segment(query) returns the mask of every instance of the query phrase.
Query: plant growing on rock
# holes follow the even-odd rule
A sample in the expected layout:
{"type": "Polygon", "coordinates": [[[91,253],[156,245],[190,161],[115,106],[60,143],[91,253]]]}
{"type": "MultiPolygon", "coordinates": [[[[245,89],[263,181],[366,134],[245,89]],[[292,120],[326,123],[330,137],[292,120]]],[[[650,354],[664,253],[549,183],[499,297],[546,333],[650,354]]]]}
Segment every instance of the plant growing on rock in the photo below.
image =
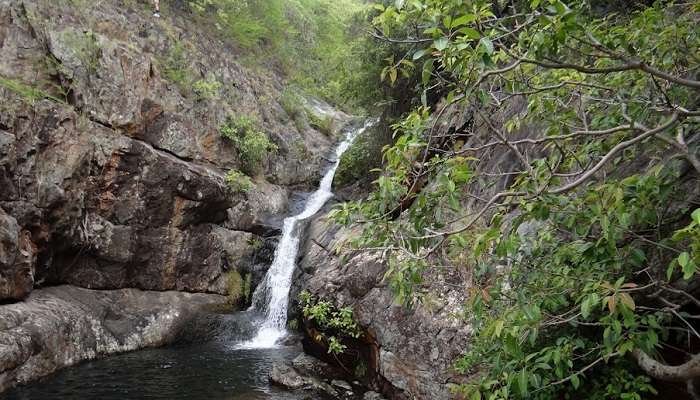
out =
{"type": "Polygon", "coordinates": [[[255,120],[247,116],[241,116],[237,117],[229,117],[225,123],[219,129],[221,137],[232,142],[237,149],[243,163],[243,167],[244,171],[250,174],[258,173],[262,168],[262,162],[268,154],[277,152],[277,146],[270,142],[266,134],[259,129],[255,120]]]}
{"type": "Polygon", "coordinates": [[[227,273],[226,278],[226,291],[229,304],[238,304],[243,299],[245,294],[244,281],[238,271],[232,270],[227,273]]]}
{"type": "Polygon", "coordinates": [[[210,76],[205,79],[200,79],[193,83],[192,88],[198,100],[212,99],[218,96],[220,90],[222,85],[214,76],[210,76]]]}
{"type": "Polygon", "coordinates": [[[700,255],[697,243],[700,117],[698,89],[700,2],[656,3],[618,14],[603,13],[600,3],[551,0],[442,2],[414,0],[377,4],[374,37],[405,52],[384,68],[384,79],[395,85],[417,74],[422,83],[415,110],[393,126],[397,142],[385,150],[386,168],[369,200],[338,207],[335,215],[341,223],[366,223],[366,229],[353,245],[383,251],[388,267],[386,278],[400,299],[409,305],[418,299],[416,292],[429,265],[457,266],[466,257],[472,278],[464,318],[478,333],[455,369],[465,374],[482,373],[473,381],[454,390],[472,399],[573,398],[585,392],[589,398],[639,398],[655,392],[650,378],[680,382],[700,379],[699,356],[686,343],[700,338],[695,320],[698,314],[697,267],[700,255]],[[657,356],[661,351],[686,357],[681,365],[668,365],[657,356]],[[441,102],[430,101],[437,94],[441,102]]]}
{"type": "Polygon", "coordinates": [[[225,182],[234,193],[246,193],[250,191],[254,186],[252,180],[247,176],[239,171],[235,170],[230,170],[224,178],[225,182]]]}
{"type": "Polygon", "coordinates": [[[336,355],[340,354],[346,351],[347,347],[343,342],[343,338],[352,338],[356,339],[362,336],[362,332],[359,325],[354,319],[353,312],[350,307],[337,308],[330,302],[317,299],[307,291],[302,291],[299,296],[300,301],[304,318],[315,326],[319,332],[315,340],[321,343],[325,343],[328,349],[328,353],[336,355]]]}
{"type": "Polygon", "coordinates": [[[330,116],[321,117],[316,115],[312,112],[308,111],[307,114],[309,117],[309,124],[315,129],[327,136],[332,136],[334,132],[334,119],[330,116]]]}

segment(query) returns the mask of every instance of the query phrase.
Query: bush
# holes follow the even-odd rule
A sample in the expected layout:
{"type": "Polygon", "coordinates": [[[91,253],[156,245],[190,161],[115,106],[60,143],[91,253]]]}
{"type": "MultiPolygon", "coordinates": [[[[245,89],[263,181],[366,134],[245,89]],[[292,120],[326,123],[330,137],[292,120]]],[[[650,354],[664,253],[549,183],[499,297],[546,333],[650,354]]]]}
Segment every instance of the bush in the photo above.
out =
{"type": "Polygon", "coordinates": [[[224,179],[229,188],[236,193],[246,193],[252,189],[254,185],[252,181],[249,177],[242,173],[236,170],[230,170],[226,175],[224,179]]]}
{"type": "Polygon", "coordinates": [[[226,122],[220,128],[220,135],[233,143],[239,153],[244,171],[249,174],[254,174],[260,172],[262,166],[261,163],[265,158],[268,153],[273,153],[277,151],[277,146],[269,141],[267,135],[258,128],[255,120],[247,116],[240,116],[238,117],[229,117],[226,122]]]}
{"type": "Polygon", "coordinates": [[[328,353],[335,354],[342,354],[348,347],[341,341],[345,338],[352,338],[356,339],[362,336],[362,332],[358,323],[355,321],[352,309],[348,307],[337,308],[332,303],[318,299],[313,296],[307,291],[302,291],[299,296],[300,301],[304,318],[308,321],[313,322],[320,332],[316,338],[317,341],[326,343],[328,347],[328,353]]]}
{"type": "Polygon", "coordinates": [[[332,136],[334,132],[334,119],[330,116],[320,117],[316,115],[311,112],[307,112],[310,122],[311,127],[312,127],[327,136],[332,136]]]}
{"type": "Polygon", "coordinates": [[[182,42],[176,42],[170,50],[166,59],[161,62],[163,71],[163,76],[169,81],[177,85],[183,95],[187,94],[191,89],[193,73],[189,67],[189,64],[185,52],[185,48],[182,42]]]}
{"type": "Polygon", "coordinates": [[[343,187],[359,181],[372,181],[377,177],[377,173],[371,172],[373,169],[381,167],[382,153],[383,146],[390,143],[391,139],[388,134],[383,134],[381,128],[371,128],[358,136],[350,147],[342,156],[334,178],[334,188],[343,187]]]}
{"type": "Polygon", "coordinates": [[[198,100],[211,99],[217,97],[222,85],[214,76],[210,76],[206,79],[201,79],[195,82],[192,86],[192,88],[198,100]]]}

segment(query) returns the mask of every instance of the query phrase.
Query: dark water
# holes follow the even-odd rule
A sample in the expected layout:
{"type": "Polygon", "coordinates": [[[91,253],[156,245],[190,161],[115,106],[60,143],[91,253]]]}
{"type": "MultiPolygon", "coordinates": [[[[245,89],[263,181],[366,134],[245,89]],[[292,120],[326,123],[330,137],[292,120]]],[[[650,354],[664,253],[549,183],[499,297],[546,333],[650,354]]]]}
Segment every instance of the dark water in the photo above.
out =
{"type": "Polygon", "coordinates": [[[283,347],[272,349],[241,350],[235,348],[235,339],[218,335],[205,343],[192,343],[157,349],[150,349],[118,355],[68,368],[42,379],[10,391],[0,398],[16,400],[55,399],[102,399],[106,400],[145,399],[262,400],[295,400],[313,398],[305,395],[286,392],[269,385],[268,374],[274,361],[291,359],[300,353],[299,347],[283,347]]]}

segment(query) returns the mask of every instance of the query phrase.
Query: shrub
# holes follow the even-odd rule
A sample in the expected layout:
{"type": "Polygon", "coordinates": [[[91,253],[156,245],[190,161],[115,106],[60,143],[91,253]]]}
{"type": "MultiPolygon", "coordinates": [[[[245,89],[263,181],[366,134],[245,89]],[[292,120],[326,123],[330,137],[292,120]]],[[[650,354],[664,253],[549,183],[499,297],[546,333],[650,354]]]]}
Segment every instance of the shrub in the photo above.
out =
{"type": "Polygon", "coordinates": [[[382,153],[383,146],[390,143],[391,139],[388,134],[382,134],[382,129],[369,129],[357,137],[350,147],[342,156],[334,178],[334,187],[342,187],[353,184],[358,181],[371,181],[377,178],[378,173],[372,172],[375,168],[381,167],[382,153]]]}
{"type": "Polygon", "coordinates": [[[163,76],[169,81],[177,85],[183,95],[188,94],[192,89],[192,83],[194,74],[191,70],[185,53],[185,48],[183,42],[176,42],[172,47],[169,52],[166,59],[162,61],[163,76]]]}
{"type": "Polygon", "coordinates": [[[246,193],[250,191],[254,186],[252,181],[249,177],[242,173],[236,170],[230,170],[226,175],[224,179],[229,188],[236,193],[246,193]]]}
{"type": "Polygon", "coordinates": [[[311,112],[307,112],[310,121],[310,125],[315,129],[327,136],[331,136],[334,132],[334,119],[330,116],[320,117],[316,115],[311,112]]]}
{"type": "Polygon", "coordinates": [[[277,146],[269,141],[267,135],[258,128],[255,120],[247,116],[241,116],[237,117],[229,117],[226,122],[220,128],[220,135],[233,143],[239,153],[244,171],[250,174],[255,174],[261,170],[261,163],[268,153],[277,151],[277,146]]]}
{"type": "Polygon", "coordinates": [[[348,347],[343,343],[343,339],[351,338],[358,339],[362,334],[359,324],[355,321],[352,309],[349,307],[338,308],[328,301],[324,301],[316,298],[307,291],[302,291],[298,297],[302,306],[302,312],[305,319],[314,323],[320,332],[316,338],[317,341],[326,343],[328,347],[328,353],[335,354],[342,354],[348,347]]]}
{"type": "Polygon", "coordinates": [[[195,82],[192,86],[192,88],[198,100],[211,99],[217,97],[222,85],[214,76],[210,76],[205,79],[201,79],[195,82]]]}
{"type": "Polygon", "coordinates": [[[301,104],[302,100],[299,95],[289,88],[285,88],[280,96],[279,103],[281,106],[289,116],[291,118],[296,121],[298,119],[303,117],[304,109],[301,104]]]}

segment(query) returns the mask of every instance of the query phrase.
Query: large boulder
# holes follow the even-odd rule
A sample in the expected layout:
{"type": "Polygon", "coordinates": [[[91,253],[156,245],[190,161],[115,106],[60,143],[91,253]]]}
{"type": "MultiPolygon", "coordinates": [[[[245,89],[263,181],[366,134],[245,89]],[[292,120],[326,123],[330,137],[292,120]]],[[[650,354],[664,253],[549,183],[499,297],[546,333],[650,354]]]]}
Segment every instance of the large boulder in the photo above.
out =
{"type": "MultiPolygon", "coordinates": [[[[191,16],[175,8],[167,20],[157,21],[134,3],[76,4],[46,0],[0,0],[0,258],[0,301],[22,299],[33,287],[67,283],[89,288],[110,289],[133,287],[151,290],[178,290],[226,294],[228,274],[249,264],[254,286],[267,259],[257,255],[264,238],[276,234],[271,217],[286,211],[291,185],[312,186],[319,176],[334,138],[290,117],[280,104],[285,81],[274,73],[249,69],[236,62],[236,57],[220,57],[232,50],[224,43],[190,23],[191,16]],[[219,129],[229,116],[246,116],[253,118],[279,150],[263,157],[253,189],[246,193],[234,193],[224,180],[228,170],[242,170],[241,151],[219,134],[219,129]],[[216,81],[219,89],[207,97],[194,94],[192,85],[200,80],[216,81]],[[171,77],[173,69],[185,76],[181,82],[171,77]]],[[[343,122],[350,117],[314,100],[312,109],[343,122]]]]}
{"type": "Polygon", "coordinates": [[[0,299],[20,299],[27,295],[32,289],[34,282],[34,263],[36,255],[35,249],[30,241],[28,232],[22,231],[14,218],[7,214],[0,207],[0,299]]]}
{"type": "Polygon", "coordinates": [[[338,243],[358,233],[351,230],[343,229],[329,222],[326,216],[321,216],[311,221],[302,250],[303,256],[296,276],[298,282],[295,292],[305,289],[319,298],[333,302],[337,306],[348,306],[352,308],[356,319],[365,333],[368,359],[363,362],[367,367],[370,386],[395,399],[449,399],[451,395],[449,385],[460,381],[461,377],[455,374],[452,365],[469,343],[471,328],[456,317],[461,310],[465,289],[461,278],[454,272],[436,270],[425,278],[425,284],[431,297],[409,309],[395,301],[395,295],[383,280],[387,267],[378,253],[344,251],[339,254],[336,250],[338,243]]]}
{"type": "Polygon", "coordinates": [[[148,347],[161,346],[175,339],[180,329],[197,313],[211,307],[216,307],[226,300],[222,296],[173,292],[145,292],[134,289],[110,291],[95,291],[69,286],[59,286],[33,291],[24,302],[0,306],[0,392],[13,386],[51,373],[58,369],[101,356],[148,347]]]}

